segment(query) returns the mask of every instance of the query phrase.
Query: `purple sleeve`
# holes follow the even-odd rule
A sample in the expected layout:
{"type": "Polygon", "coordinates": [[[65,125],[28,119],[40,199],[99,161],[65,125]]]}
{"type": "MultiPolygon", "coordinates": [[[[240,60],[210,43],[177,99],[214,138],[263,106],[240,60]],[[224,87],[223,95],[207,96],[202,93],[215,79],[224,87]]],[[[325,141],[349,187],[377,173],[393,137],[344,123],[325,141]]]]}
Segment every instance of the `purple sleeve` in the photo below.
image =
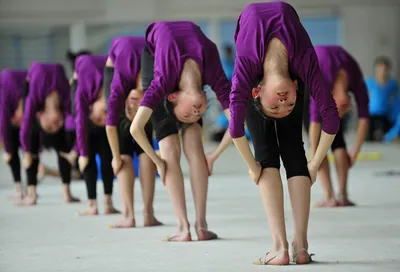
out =
{"type": "Polygon", "coordinates": [[[359,71],[357,78],[357,79],[354,83],[354,87],[352,83],[350,90],[353,92],[357,106],[358,116],[358,118],[369,118],[369,100],[368,91],[363,78],[361,71],[359,71]]]}
{"type": "Polygon", "coordinates": [[[81,156],[88,156],[87,139],[87,132],[89,112],[89,101],[87,96],[84,90],[86,88],[82,84],[78,83],[78,86],[75,98],[76,104],[76,116],[75,120],[76,126],[76,142],[79,152],[81,156]]]}
{"type": "Polygon", "coordinates": [[[330,90],[320,70],[318,62],[317,56],[314,49],[312,47],[306,51],[304,56],[302,60],[299,65],[301,65],[301,69],[298,69],[298,75],[302,78],[309,90],[311,98],[315,100],[315,107],[322,119],[322,129],[325,133],[330,134],[336,134],[339,128],[340,121],[336,105],[330,90]]]}
{"type": "Polygon", "coordinates": [[[224,110],[229,108],[230,83],[227,78],[222,67],[221,61],[216,47],[214,44],[214,48],[210,54],[208,63],[208,67],[205,68],[210,70],[206,72],[208,76],[207,82],[215,93],[223,109],[224,110]]]}
{"type": "Polygon", "coordinates": [[[0,110],[0,134],[3,145],[6,152],[9,153],[11,152],[11,128],[10,121],[12,117],[12,110],[10,107],[10,103],[5,103],[8,99],[8,93],[5,89],[1,89],[0,92],[1,97],[0,110]]]}
{"type": "Polygon", "coordinates": [[[36,97],[35,90],[31,89],[26,99],[24,112],[21,126],[20,131],[20,140],[21,146],[24,152],[30,152],[30,133],[31,125],[36,117],[36,113],[38,112],[38,105],[36,97]]]}
{"type": "Polygon", "coordinates": [[[311,96],[310,101],[310,108],[309,106],[310,114],[310,120],[311,122],[315,122],[320,123],[321,121],[320,117],[318,113],[317,106],[315,101],[311,96]]]}
{"type": "Polygon", "coordinates": [[[107,126],[117,126],[119,119],[119,118],[124,107],[124,103],[125,93],[126,86],[124,85],[124,81],[121,74],[118,70],[114,70],[114,74],[111,85],[111,90],[110,95],[108,99],[107,106],[108,106],[107,119],[107,126]]]}
{"type": "Polygon", "coordinates": [[[166,95],[174,91],[178,83],[181,70],[180,72],[178,65],[180,57],[178,45],[174,41],[170,42],[166,41],[167,44],[164,46],[160,46],[155,49],[154,78],[151,83],[149,87],[145,92],[142,100],[140,105],[145,106],[153,110],[161,103],[166,95]]]}
{"type": "Polygon", "coordinates": [[[74,131],[75,129],[75,124],[74,119],[72,115],[73,114],[67,113],[67,114],[65,118],[65,129],[68,131],[74,131]]]}
{"type": "Polygon", "coordinates": [[[75,144],[72,149],[74,151],[78,153],[79,153],[79,148],[77,142],[75,142],[75,144]]]}
{"type": "Polygon", "coordinates": [[[235,65],[234,72],[232,76],[232,89],[230,95],[230,114],[231,120],[229,126],[229,131],[232,138],[237,138],[241,137],[245,135],[244,126],[245,120],[247,113],[247,109],[248,103],[251,97],[252,88],[254,87],[257,82],[258,77],[261,75],[261,65],[256,62],[246,58],[237,56],[235,61],[235,65]]]}

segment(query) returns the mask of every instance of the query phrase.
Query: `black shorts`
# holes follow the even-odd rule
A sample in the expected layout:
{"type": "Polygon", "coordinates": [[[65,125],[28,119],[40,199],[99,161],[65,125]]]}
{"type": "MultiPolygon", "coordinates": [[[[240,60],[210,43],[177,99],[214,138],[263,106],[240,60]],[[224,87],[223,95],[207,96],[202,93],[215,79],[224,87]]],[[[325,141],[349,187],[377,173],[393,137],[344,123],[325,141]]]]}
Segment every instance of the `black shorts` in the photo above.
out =
{"type": "Polygon", "coordinates": [[[340,124],[340,126],[338,131],[331,146],[331,150],[334,151],[337,149],[342,148],[346,150],[346,143],[344,137],[344,133],[343,126],[344,128],[344,123],[341,119],[340,124]]]}
{"type": "MultiPolygon", "coordinates": [[[[145,152],[143,150],[136,141],[135,141],[130,133],[130,129],[131,121],[124,116],[120,118],[117,129],[118,129],[118,134],[120,150],[120,154],[123,155],[127,155],[132,157],[135,153],[137,157],[138,156],[145,152]]],[[[153,128],[151,122],[150,122],[146,125],[145,129],[145,133],[146,131],[147,138],[153,147],[153,128]]]]}
{"type": "MultiPolygon", "coordinates": [[[[164,103],[160,103],[153,112],[151,119],[155,132],[157,140],[160,141],[165,138],[169,136],[174,134],[178,134],[179,130],[182,129],[182,133],[184,133],[185,129],[192,124],[184,124],[176,120],[168,114],[165,108],[164,103]]],[[[146,45],[141,57],[141,62],[142,84],[143,90],[146,90],[149,86],[154,77],[154,57],[148,50],[146,45]]],[[[197,123],[202,127],[202,118],[197,123]]]]}
{"type": "Polygon", "coordinates": [[[297,176],[305,176],[309,177],[307,162],[302,135],[302,130],[304,99],[304,87],[299,83],[300,90],[297,95],[297,99],[296,104],[292,112],[287,117],[280,119],[267,118],[261,114],[256,110],[252,101],[249,103],[246,122],[254,147],[256,161],[260,163],[263,168],[280,168],[280,159],[281,157],[286,171],[287,179],[297,176]]]}
{"type": "MultiPolygon", "coordinates": [[[[331,146],[331,151],[335,151],[337,149],[342,148],[346,150],[346,143],[344,137],[344,122],[341,118],[339,130],[338,131],[331,146]]],[[[308,136],[309,134],[309,129],[306,129],[306,132],[308,136]]]]}

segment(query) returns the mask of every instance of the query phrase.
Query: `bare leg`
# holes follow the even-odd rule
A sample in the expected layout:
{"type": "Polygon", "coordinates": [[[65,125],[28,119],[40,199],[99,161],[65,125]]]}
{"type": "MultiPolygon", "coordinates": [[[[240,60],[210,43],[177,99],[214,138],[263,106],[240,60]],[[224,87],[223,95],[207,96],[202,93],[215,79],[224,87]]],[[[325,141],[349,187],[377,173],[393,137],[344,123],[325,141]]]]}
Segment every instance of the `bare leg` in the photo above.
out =
{"type": "MultiPolygon", "coordinates": [[[[48,167],[42,164],[40,164],[39,168],[38,179],[40,180],[47,176],[54,177],[61,177],[61,175],[59,171],[55,169],[51,168],[48,167]]],[[[78,180],[82,179],[79,171],[75,169],[72,169],[71,172],[71,179],[74,180],[78,180]]]]}
{"type": "Polygon", "coordinates": [[[60,172],[58,170],[50,168],[43,164],[40,164],[39,169],[39,176],[44,176],[59,177],[61,176],[60,172]]]}
{"type": "Polygon", "coordinates": [[[157,220],[154,215],[153,202],[154,200],[155,186],[156,166],[147,154],[143,153],[139,155],[139,177],[141,185],[141,188],[144,205],[144,227],[158,226],[163,224],[157,220]]]}
{"type": "Polygon", "coordinates": [[[267,168],[262,171],[259,183],[259,187],[270,229],[272,236],[273,244],[272,249],[265,257],[266,261],[273,256],[278,255],[267,263],[271,265],[287,265],[290,261],[289,255],[287,251],[288,245],[286,234],[284,214],[283,189],[279,170],[275,168],[267,168]]]}
{"type": "Polygon", "coordinates": [[[22,183],[19,181],[15,183],[16,185],[15,184],[16,188],[16,193],[15,197],[18,199],[22,199],[23,198],[23,194],[22,183]]]}
{"type": "MultiPolygon", "coordinates": [[[[296,253],[299,249],[303,249],[308,250],[308,241],[307,237],[309,217],[310,207],[310,195],[311,185],[309,177],[303,176],[297,176],[289,179],[288,181],[291,204],[294,221],[294,236],[292,244],[293,253],[296,253]]],[[[297,264],[305,264],[309,263],[309,257],[307,251],[300,251],[295,260],[297,264]]]]}
{"type": "Polygon", "coordinates": [[[31,166],[27,169],[26,170],[27,181],[28,185],[27,190],[27,194],[25,198],[21,204],[20,202],[20,205],[27,206],[37,205],[37,193],[36,189],[37,181],[37,175],[39,163],[39,161],[38,157],[34,155],[33,160],[31,166]]]}
{"type": "Polygon", "coordinates": [[[63,189],[64,199],[65,203],[69,204],[72,203],[76,203],[80,202],[80,199],[76,197],[73,196],[71,192],[70,185],[71,184],[63,184],[63,189]]]}
{"type": "Polygon", "coordinates": [[[82,179],[81,174],[78,170],[74,169],[72,169],[71,172],[71,179],[74,180],[80,180],[82,179]]]}
{"type": "Polygon", "coordinates": [[[15,194],[7,198],[11,199],[9,200],[19,201],[23,199],[24,198],[23,187],[21,181],[16,181],[15,184],[15,194]]]}
{"type": "Polygon", "coordinates": [[[319,169],[318,174],[318,178],[320,181],[324,191],[324,199],[313,206],[317,207],[333,207],[337,206],[331,181],[330,172],[330,167],[329,162],[327,156],[326,156],[322,162],[319,169]]]}
{"type": "Polygon", "coordinates": [[[105,194],[104,197],[104,214],[109,215],[116,214],[120,214],[121,212],[115,208],[113,204],[112,195],[110,194],[105,194]]]}
{"type": "Polygon", "coordinates": [[[134,186],[135,174],[132,162],[132,158],[130,156],[122,155],[122,160],[123,162],[121,170],[117,173],[117,178],[120,188],[120,196],[123,203],[123,218],[114,225],[109,226],[112,228],[130,228],[135,227],[134,206],[134,193],[133,195],[134,186]]]}
{"type": "Polygon", "coordinates": [[[339,148],[334,150],[334,154],[335,158],[335,163],[339,185],[339,197],[338,202],[339,206],[355,206],[353,205],[355,204],[348,200],[347,183],[348,179],[349,165],[349,160],[348,155],[345,148],[339,148]]]}
{"type": "Polygon", "coordinates": [[[173,134],[163,139],[159,142],[161,157],[166,161],[166,186],[171,199],[175,214],[178,220],[178,234],[172,236],[166,239],[168,241],[191,241],[190,228],[187,216],[186,202],[185,197],[184,180],[180,164],[180,155],[181,151],[179,138],[177,134],[173,134]]]}
{"type": "Polygon", "coordinates": [[[184,152],[189,164],[190,174],[190,178],[192,189],[192,193],[195,205],[196,215],[196,222],[195,226],[197,235],[199,240],[210,240],[218,238],[216,234],[208,230],[206,218],[206,209],[208,185],[208,171],[201,135],[201,126],[196,123],[186,129],[183,135],[183,142],[184,152]]]}

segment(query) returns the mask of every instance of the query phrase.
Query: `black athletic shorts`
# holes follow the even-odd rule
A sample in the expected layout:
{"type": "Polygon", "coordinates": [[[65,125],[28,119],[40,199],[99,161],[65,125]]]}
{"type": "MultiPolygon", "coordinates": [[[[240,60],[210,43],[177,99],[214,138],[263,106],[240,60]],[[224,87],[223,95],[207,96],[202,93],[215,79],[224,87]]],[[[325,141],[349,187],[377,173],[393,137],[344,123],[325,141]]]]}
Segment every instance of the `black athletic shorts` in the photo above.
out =
{"type": "MultiPolygon", "coordinates": [[[[334,151],[337,149],[341,148],[346,149],[346,144],[344,136],[344,123],[346,123],[341,118],[339,130],[338,131],[331,146],[331,150],[334,151]]],[[[309,135],[309,128],[307,128],[306,131],[307,135],[309,135]]]]}
{"type": "Polygon", "coordinates": [[[340,126],[338,131],[331,146],[331,150],[334,151],[337,149],[342,148],[346,150],[346,143],[344,137],[344,133],[343,126],[344,128],[344,123],[341,119],[340,124],[340,126]]]}
{"type": "MultiPolygon", "coordinates": [[[[155,132],[157,140],[160,141],[165,138],[169,136],[174,134],[178,134],[178,130],[182,129],[182,133],[184,133],[185,129],[192,124],[184,124],[175,119],[167,113],[163,102],[153,111],[151,119],[155,132]]],[[[149,86],[154,77],[154,57],[148,50],[146,45],[141,57],[141,67],[143,90],[146,90],[149,86]]],[[[202,127],[202,118],[198,122],[202,127]]]]}
{"type": "Polygon", "coordinates": [[[287,117],[280,119],[269,118],[259,112],[254,106],[254,102],[250,101],[246,118],[246,122],[254,147],[256,161],[260,163],[263,169],[268,168],[273,168],[280,169],[280,159],[281,157],[286,171],[287,179],[297,176],[305,176],[309,177],[307,162],[302,135],[304,96],[304,85],[298,79],[299,85],[299,89],[297,93],[297,99],[296,104],[293,110],[287,117]]]}
{"type": "MultiPolygon", "coordinates": [[[[121,155],[128,155],[132,157],[135,153],[137,157],[138,156],[145,152],[143,150],[139,145],[136,141],[135,141],[130,133],[130,126],[132,122],[124,116],[122,118],[121,116],[117,127],[118,133],[120,152],[121,155]]],[[[151,122],[150,122],[146,125],[145,129],[145,133],[146,131],[147,138],[153,147],[153,128],[151,122]]]]}

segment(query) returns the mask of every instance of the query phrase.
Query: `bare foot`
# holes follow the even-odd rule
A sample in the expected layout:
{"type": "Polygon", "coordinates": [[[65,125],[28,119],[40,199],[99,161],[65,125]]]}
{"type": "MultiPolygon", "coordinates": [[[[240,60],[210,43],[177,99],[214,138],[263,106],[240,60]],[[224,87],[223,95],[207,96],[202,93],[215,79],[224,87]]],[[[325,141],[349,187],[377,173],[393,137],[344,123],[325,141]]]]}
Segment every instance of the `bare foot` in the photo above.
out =
{"type": "Polygon", "coordinates": [[[107,215],[116,214],[120,214],[121,212],[111,205],[106,205],[104,209],[104,214],[107,215]]]}
{"type": "Polygon", "coordinates": [[[351,207],[356,206],[355,204],[348,199],[341,199],[343,200],[339,200],[337,203],[338,206],[343,207],[351,207]]]}
{"type": "Polygon", "coordinates": [[[65,203],[69,204],[74,203],[79,203],[80,201],[80,199],[72,196],[70,195],[71,196],[64,197],[64,199],[65,203]]]}
{"type": "Polygon", "coordinates": [[[88,207],[83,211],[78,213],[79,216],[95,216],[99,214],[98,211],[97,207],[88,207]]]}
{"type": "Polygon", "coordinates": [[[302,248],[298,250],[293,254],[293,262],[296,264],[302,265],[304,264],[308,264],[312,262],[312,258],[313,254],[309,254],[307,250],[304,248],[302,248]]]}
{"type": "Polygon", "coordinates": [[[198,237],[198,240],[201,241],[213,240],[218,239],[218,235],[211,231],[205,228],[199,227],[196,232],[198,237]]]}
{"type": "Polygon", "coordinates": [[[107,226],[109,227],[107,228],[134,228],[136,226],[135,221],[135,219],[133,219],[123,218],[115,224],[107,226]]]}
{"type": "Polygon", "coordinates": [[[192,241],[191,235],[190,232],[180,232],[167,237],[163,239],[163,241],[170,242],[187,242],[192,241]]]}
{"type": "Polygon", "coordinates": [[[325,200],[315,203],[314,206],[316,208],[322,208],[337,207],[338,205],[337,201],[333,198],[331,199],[325,200]]]}
{"type": "Polygon", "coordinates": [[[21,206],[33,206],[37,204],[37,198],[32,196],[27,196],[23,201],[16,204],[16,205],[21,206]]]}
{"type": "Polygon", "coordinates": [[[278,252],[269,252],[264,256],[253,262],[253,264],[258,265],[289,265],[290,261],[289,255],[287,250],[285,248],[285,250],[278,252]]]}
{"type": "Polygon", "coordinates": [[[144,217],[144,226],[147,227],[160,226],[164,224],[160,222],[155,218],[156,217],[152,214],[145,214],[144,217]]]}

